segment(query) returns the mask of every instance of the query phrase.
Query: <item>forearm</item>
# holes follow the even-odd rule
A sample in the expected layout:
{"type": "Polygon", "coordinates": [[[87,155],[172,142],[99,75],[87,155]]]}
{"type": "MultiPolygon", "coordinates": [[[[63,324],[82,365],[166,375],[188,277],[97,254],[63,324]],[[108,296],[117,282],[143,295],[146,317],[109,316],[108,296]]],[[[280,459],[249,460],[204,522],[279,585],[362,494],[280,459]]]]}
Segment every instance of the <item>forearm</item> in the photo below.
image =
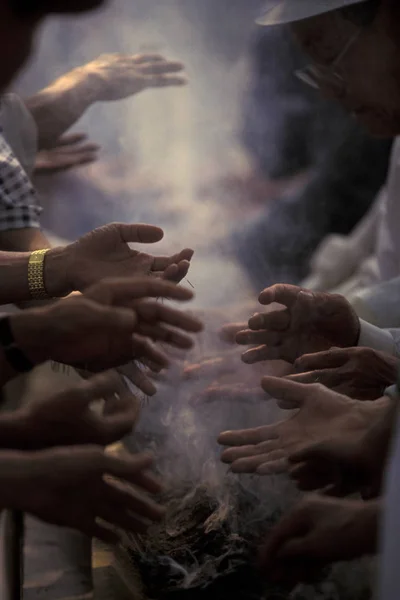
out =
{"type": "MultiPolygon", "coordinates": [[[[0,252],[0,281],[7,282],[7,285],[0,286],[0,305],[13,304],[32,300],[30,293],[28,277],[29,252],[0,252]]],[[[73,291],[68,287],[67,280],[65,258],[63,248],[56,248],[49,251],[45,258],[44,269],[44,281],[47,293],[51,297],[62,297],[73,291]]]]}
{"type": "Polygon", "coordinates": [[[31,113],[36,123],[38,131],[38,143],[39,149],[53,146],[62,135],[79,120],[84,113],[96,100],[96,81],[83,66],[74,70],[58,79],[46,88],[25,101],[26,106],[31,113]]]}
{"type": "MultiPolygon", "coordinates": [[[[0,232],[0,249],[3,250],[13,252],[31,252],[33,251],[52,247],[49,241],[40,228],[29,227],[31,228],[4,231],[0,232]]],[[[38,305],[43,306],[43,301],[25,301],[23,302],[16,302],[17,306],[22,309],[30,308],[38,305]]]]}

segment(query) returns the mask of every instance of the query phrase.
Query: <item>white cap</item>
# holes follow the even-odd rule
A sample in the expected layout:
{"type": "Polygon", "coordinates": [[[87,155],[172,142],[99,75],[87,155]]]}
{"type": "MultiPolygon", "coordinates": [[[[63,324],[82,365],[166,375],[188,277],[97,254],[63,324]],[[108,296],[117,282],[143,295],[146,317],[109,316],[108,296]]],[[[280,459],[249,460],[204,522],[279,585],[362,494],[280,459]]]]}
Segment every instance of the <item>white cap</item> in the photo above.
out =
{"type": "Polygon", "coordinates": [[[313,17],[323,13],[332,11],[366,1],[364,0],[268,0],[261,17],[257,19],[257,24],[268,26],[272,25],[285,24],[313,17]]]}

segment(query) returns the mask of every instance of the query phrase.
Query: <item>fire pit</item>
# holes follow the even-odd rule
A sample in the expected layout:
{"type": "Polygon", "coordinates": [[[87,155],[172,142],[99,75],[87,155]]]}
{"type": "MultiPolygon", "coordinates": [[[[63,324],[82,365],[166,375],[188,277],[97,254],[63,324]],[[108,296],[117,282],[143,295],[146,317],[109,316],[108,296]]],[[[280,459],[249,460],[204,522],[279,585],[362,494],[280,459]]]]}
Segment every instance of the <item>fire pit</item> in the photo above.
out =
{"type": "MultiPolygon", "coordinates": [[[[220,449],[216,442],[218,433],[227,428],[247,427],[275,421],[281,412],[273,402],[235,403],[222,396],[218,401],[204,405],[191,402],[208,384],[204,381],[188,381],[182,378],[182,371],[176,368],[162,385],[158,397],[144,406],[137,430],[127,444],[131,450],[151,450],[157,457],[158,469],[168,491],[162,499],[168,510],[165,521],[152,527],[146,536],[130,536],[115,552],[116,571],[124,582],[132,600],[142,597],[157,600],[360,600],[370,600],[369,565],[363,562],[336,567],[322,572],[320,581],[312,586],[301,586],[291,592],[283,586],[278,587],[263,580],[256,568],[256,555],[260,540],[286,511],[297,501],[299,496],[292,483],[285,477],[235,476],[219,460],[220,449]]],[[[240,373],[235,372],[234,378],[240,378],[240,373]]]]}

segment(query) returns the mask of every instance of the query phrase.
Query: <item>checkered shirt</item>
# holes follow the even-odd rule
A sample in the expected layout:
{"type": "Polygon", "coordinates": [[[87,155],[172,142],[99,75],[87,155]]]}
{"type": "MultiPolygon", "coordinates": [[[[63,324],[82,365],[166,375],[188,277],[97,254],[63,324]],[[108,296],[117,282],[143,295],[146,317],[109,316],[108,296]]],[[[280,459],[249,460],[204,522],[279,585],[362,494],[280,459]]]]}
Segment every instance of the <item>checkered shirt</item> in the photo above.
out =
{"type": "Polygon", "coordinates": [[[38,202],[37,195],[25,171],[17,159],[8,143],[6,141],[0,127],[0,231],[16,230],[26,228],[40,228],[39,216],[42,210],[38,202]]]}

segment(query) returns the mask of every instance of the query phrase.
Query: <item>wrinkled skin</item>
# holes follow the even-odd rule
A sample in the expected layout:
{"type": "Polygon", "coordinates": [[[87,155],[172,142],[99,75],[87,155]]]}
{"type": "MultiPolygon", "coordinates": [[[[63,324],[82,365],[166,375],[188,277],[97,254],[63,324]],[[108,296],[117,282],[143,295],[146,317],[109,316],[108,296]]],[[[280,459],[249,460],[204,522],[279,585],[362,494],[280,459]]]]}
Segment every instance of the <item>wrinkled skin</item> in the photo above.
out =
{"type": "Polygon", "coordinates": [[[279,378],[265,377],[262,382],[263,389],[271,397],[277,399],[280,407],[289,410],[298,409],[287,419],[274,424],[244,430],[221,432],[218,442],[226,448],[222,454],[222,461],[231,465],[232,471],[239,473],[256,473],[260,475],[286,472],[289,467],[288,459],[290,455],[313,443],[319,442],[344,432],[355,435],[363,431],[376,417],[379,407],[369,402],[359,402],[336,393],[318,384],[306,385],[279,378]]]}
{"type": "Polygon", "coordinates": [[[327,350],[334,346],[341,347],[357,346],[360,330],[360,322],[355,312],[345,298],[341,296],[320,292],[312,292],[295,286],[284,284],[278,284],[263,291],[259,298],[260,303],[266,306],[276,303],[285,308],[257,314],[249,320],[249,329],[238,333],[236,339],[239,344],[257,346],[244,353],[243,360],[250,364],[263,360],[282,360],[293,363],[303,355],[327,350]]]}
{"type": "Polygon", "coordinates": [[[341,394],[360,400],[374,400],[382,396],[385,388],[395,383],[400,363],[399,359],[387,354],[368,348],[357,347],[357,348],[340,349],[334,348],[327,351],[303,356],[296,360],[294,367],[295,374],[289,375],[289,379],[302,383],[319,383],[341,394]]]}

